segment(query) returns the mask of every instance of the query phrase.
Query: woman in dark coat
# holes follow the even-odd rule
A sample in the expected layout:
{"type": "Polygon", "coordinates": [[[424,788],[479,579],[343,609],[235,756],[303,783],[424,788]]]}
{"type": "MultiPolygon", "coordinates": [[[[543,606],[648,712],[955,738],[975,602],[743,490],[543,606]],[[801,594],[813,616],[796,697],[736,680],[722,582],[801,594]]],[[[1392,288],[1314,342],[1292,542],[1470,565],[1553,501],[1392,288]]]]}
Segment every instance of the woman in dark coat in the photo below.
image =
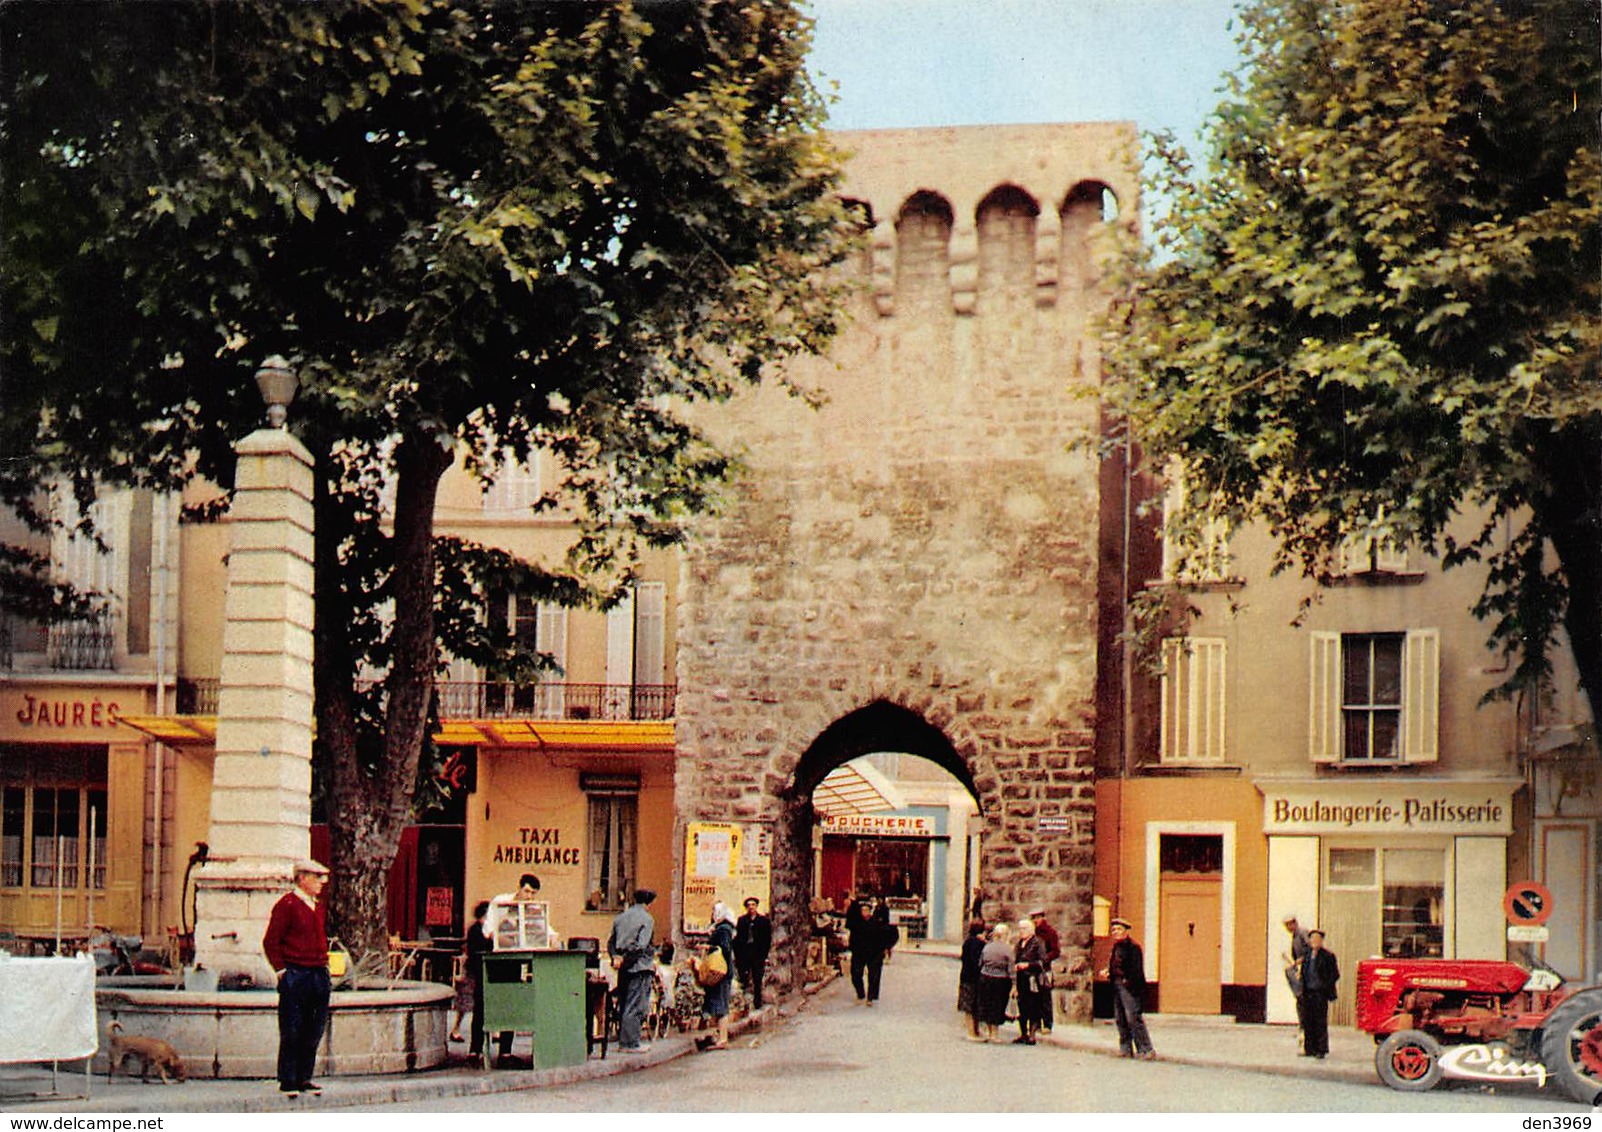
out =
{"type": "Polygon", "coordinates": [[[985,927],[982,921],[974,920],[969,925],[967,937],[962,945],[957,1003],[957,1009],[963,1013],[970,1040],[983,1040],[979,1027],[979,996],[981,955],[985,946],[985,927]]]}
{"type": "Polygon", "coordinates": [[[1006,1022],[1006,1012],[1014,977],[1015,952],[1010,937],[1010,927],[1004,922],[996,925],[991,934],[991,938],[981,952],[979,994],[979,1022],[983,1025],[984,1041],[994,1041],[998,1027],[1006,1022]]]}
{"type": "Polygon", "coordinates": [[[1047,1006],[1047,996],[1041,985],[1041,977],[1048,964],[1048,949],[1046,943],[1036,932],[1031,918],[1024,918],[1018,923],[1019,937],[1015,960],[1020,1037],[1014,1040],[1018,1044],[1036,1044],[1034,1035],[1043,1023],[1047,1006]]]}
{"type": "Polygon", "coordinates": [[[731,910],[720,901],[714,905],[709,938],[706,947],[707,955],[715,948],[722,952],[726,973],[720,982],[705,988],[702,1006],[702,1016],[716,1020],[716,1038],[703,1048],[727,1049],[729,1032],[730,987],[733,981],[734,960],[732,947],[737,920],[731,910]]]}

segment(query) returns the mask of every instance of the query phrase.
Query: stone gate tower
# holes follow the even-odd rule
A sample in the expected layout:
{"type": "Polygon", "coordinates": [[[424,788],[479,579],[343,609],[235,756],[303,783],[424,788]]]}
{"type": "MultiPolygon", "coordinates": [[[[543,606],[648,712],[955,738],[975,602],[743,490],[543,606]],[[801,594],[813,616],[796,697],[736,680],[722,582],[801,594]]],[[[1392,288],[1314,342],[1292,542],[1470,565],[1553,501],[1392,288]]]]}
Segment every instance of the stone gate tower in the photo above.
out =
{"type": "Polygon", "coordinates": [[[745,460],[723,516],[705,526],[686,558],[678,626],[677,820],[766,823],[771,833],[776,981],[792,982],[811,893],[811,789],[833,767],[869,751],[908,751],[941,763],[974,792],[985,822],[979,871],[993,911],[1015,917],[1042,903],[1062,931],[1073,1012],[1089,1017],[1097,598],[1097,466],[1093,453],[1073,446],[1097,429],[1095,316],[1107,303],[1097,268],[1110,248],[1112,224],[1133,225],[1138,212],[1135,127],[1122,123],[853,132],[836,136],[849,155],[845,191],[871,222],[871,246],[856,266],[865,288],[829,360],[791,372],[828,399],[818,410],[767,387],[717,411],[711,430],[745,460]]]}

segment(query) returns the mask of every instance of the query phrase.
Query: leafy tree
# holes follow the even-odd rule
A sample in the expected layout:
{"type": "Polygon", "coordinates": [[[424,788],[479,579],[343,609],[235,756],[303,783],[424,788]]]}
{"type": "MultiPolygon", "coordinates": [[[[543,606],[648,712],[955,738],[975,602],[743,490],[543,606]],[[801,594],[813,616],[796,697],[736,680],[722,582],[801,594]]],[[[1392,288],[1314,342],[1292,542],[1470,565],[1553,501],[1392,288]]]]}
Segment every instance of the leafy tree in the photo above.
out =
{"type": "Polygon", "coordinates": [[[844,255],[849,230],[835,196],[838,161],[817,131],[822,105],[803,68],[809,26],[792,4],[699,0],[602,4],[421,0],[225,3],[167,0],[145,4],[13,3],[0,8],[3,275],[0,409],[0,498],[41,527],[51,520],[30,506],[38,483],[63,478],[86,496],[105,483],[171,488],[198,476],[231,487],[234,442],[261,421],[251,374],[269,354],[289,358],[303,381],[289,424],[316,457],[316,757],[327,783],[337,932],[359,951],[385,946],[385,876],[414,799],[443,632],[450,652],[516,672],[538,663],[465,612],[493,584],[548,601],[605,603],[643,543],[669,544],[714,490],[728,462],[686,422],[685,405],[725,395],[791,356],[818,352],[833,332],[837,299],[825,269],[844,255]],[[537,450],[552,452],[565,471],[558,496],[581,516],[573,559],[549,569],[433,534],[436,487],[457,458],[484,478],[537,450]]]}
{"type": "Polygon", "coordinates": [[[1214,164],[1200,172],[1171,140],[1159,138],[1160,186],[1172,206],[1156,223],[1156,252],[1135,267],[1130,294],[1109,331],[1109,387],[1149,458],[1181,469],[1191,522],[1260,520],[1279,541],[1277,565],[1327,581],[1340,542],[1351,534],[1418,542],[1450,565],[1483,560],[1489,582],[1476,608],[1503,649],[1521,654],[1509,688],[1534,686],[1549,669],[1547,648],[1565,628],[1594,714],[1602,701],[1602,283],[1599,5],[1593,0],[1261,0],[1243,14],[1244,67],[1210,122],[1214,164]],[[1487,516],[1474,537],[1453,538],[1452,520],[1466,515],[1487,516]],[[1505,545],[1498,532],[1507,520],[1516,532],[1505,545]]]}

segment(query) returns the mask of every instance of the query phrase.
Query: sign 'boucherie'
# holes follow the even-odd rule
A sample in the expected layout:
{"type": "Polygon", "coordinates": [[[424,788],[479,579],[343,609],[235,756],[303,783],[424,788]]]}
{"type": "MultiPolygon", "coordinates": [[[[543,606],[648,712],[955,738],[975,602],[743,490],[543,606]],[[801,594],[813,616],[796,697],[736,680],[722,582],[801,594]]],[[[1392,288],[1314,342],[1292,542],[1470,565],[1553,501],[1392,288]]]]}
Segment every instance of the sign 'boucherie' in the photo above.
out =
{"type": "Polygon", "coordinates": [[[1318,782],[1260,786],[1264,796],[1264,828],[1267,833],[1343,832],[1385,834],[1406,833],[1503,834],[1510,833],[1513,783],[1483,781],[1475,783],[1415,783],[1382,792],[1366,786],[1318,782]]]}
{"type": "Polygon", "coordinates": [[[933,822],[929,817],[864,814],[830,815],[823,816],[820,824],[824,833],[842,835],[904,837],[932,837],[936,834],[933,822]]]}

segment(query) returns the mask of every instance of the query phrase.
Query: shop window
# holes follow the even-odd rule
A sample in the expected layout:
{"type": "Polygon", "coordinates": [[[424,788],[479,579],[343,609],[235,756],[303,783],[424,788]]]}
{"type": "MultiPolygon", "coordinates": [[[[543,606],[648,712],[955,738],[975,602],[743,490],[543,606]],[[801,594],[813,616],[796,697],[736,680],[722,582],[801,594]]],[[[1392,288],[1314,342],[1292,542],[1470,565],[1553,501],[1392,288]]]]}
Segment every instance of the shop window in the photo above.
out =
{"type": "Polygon", "coordinates": [[[926,899],[929,850],[927,840],[902,840],[883,838],[858,839],[855,869],[856,886],[859,892],[865,892],[889,899],[926,899]]]}
{"type": "Polygon", "coordinates": [[[1357,766],[1435,761],[1438,749],[1439,635],[1437,630],[1415,630],[1404,633],[1312,633],[1310,752],[1313,761],[1357,766]]]}
{"type": "Polygon", "coordinates": [[[1328,851],[1328,886],[1334,888],[1372,889],[1376,886],[1377,851],[1370,848],[1332,848],[1328,851]]]}
{"type": "Polygon", "coordinates": [[[620,788],[588,792],[589,832],[588,857],[588,895],[585,906],[587,911],[619,911],[628,904],[635,886],[638,794],[620,788]]]}
{"type": "Polygon", "coordinates": [[[5,786],[0,797],[0,887],[21,887],[23,874],[23,844],[25,833],[25,789],[19,786],[5,786]]]}
{"type": "Polygon", "coordinates": [[[1413,850],[1385,849],[1383,855],[1384,881],[1382,893],[1382,953],[1390,958],[1441,958],[1444,954],[1444,854],[1438,850],[1413,850]]]}
{"type": "Polygon", "coordinates": [[[106,888],[108,799],[105,785],[106,759],[104,748],[62,748],[44,752],[14,748],[0,748],[0,856],[0,885],[10,888],[81,891],[106,888]]]}
{"type": "Polygon", "coordinates": [[[1222,639],[1176,638],[1164,639],[1162,648],[1160,760],[1165,763],[1223,763],[1225,756],[1224,710],[1225,706],[1225,643],[1222,639]]]}

